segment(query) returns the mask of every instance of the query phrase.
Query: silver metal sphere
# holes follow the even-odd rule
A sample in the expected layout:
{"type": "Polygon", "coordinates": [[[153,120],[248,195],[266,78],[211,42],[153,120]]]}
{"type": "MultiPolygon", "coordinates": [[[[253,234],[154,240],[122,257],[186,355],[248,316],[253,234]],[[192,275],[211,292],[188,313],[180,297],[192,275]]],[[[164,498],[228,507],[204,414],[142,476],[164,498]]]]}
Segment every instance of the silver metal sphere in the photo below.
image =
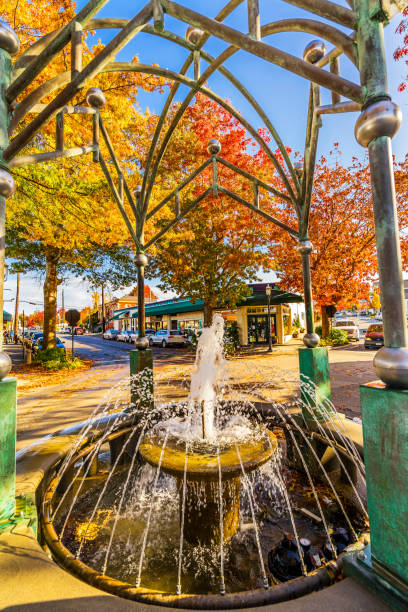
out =
{"type": "Polygon", "coordinates": [[[304,241],[300,241],[299,245],[297,248],[298,252],[302,254],[304,253],[308,253],[308,254],[312,253],[313,249],[313,247],[312,243],[308,240],[302,240],[304,241]]]}
{"type": "Polygon", "coordinates": [[[15,183],[13,178],[10,173],[5,170],[0,168],[0,196],[7,198],[11,197],[15,191],[15,183]]]}
{"type": "Polygon", "coordinates": [[[303,176],[304,172],[304,163],[299,161],[294,164],[294,169],[297,176],[300,180],[303,176]]]}
{"type": "Polygon", "coordinates": [[[141,266],[145,267],[147,264],[148,260],[147,256],[143,253],[137,253],[135,257],[135,263],[137,266],[141,266]]]}
{"type": "Polygon", "coordinates": [[[313,348],[317,347],[320,341],[320,337],[315,333],[306,333],[303,337],[303,342],[307,348],[313,348]]]}
{"type": "Polygon", "coordinates": [[[86,96],[86,100],[89,106],[96,108],[101,108],[105,105],[106,101],[105,95],[100,88],[92,87],[87,90],[86,96]]]}
{"type": "Polygon", "coordinates": [[[387,347],[383,346],[376,354],[373,361],[374,370],[379,378],[390,387],[408,389],[408,348],[406,347],[397,348],[387,347]]]}
{"type": "Polygon", "coordinates": [[[309,63],[314,64],[324,57],[326,52],[326,48],[324,42],[320,40],[313,40],[306,46],[303,55],[303,60],[309,63]]]}
{"type": "Polygon", "coordinates": [[[394,102],[387,100],[383,100],[373,104],[361,113],[355,125],[355,136],[358,143],[363,147],[367,147],[371,141],[382,136],[387,136],[391,138],[398,132],[402,121],[402,113],[400,108],[394,102]]]}
{"type": "Polygon", "coordinates": [[[12,363],[10,358],[8,354],[4,352],[0,352],[0,380],[1,380],[7,376],[11,370],[12,366],[12,363]]]}
{"type": "Polygon", "coordinates": [[[220,153],[221,149],[221,144],[217,139],[213,138],[211,139],[210,139],[208,143],[207,148],[208,153],[212,155],[216,155],[220,153]]]}
{"type": "Polygon", "coordinates": [[[17,35],[12,28],[5,23],[0,21],[0,48],[8,52],[12,56],[18,53],[20,47],[20,43],[17,35]]]}
{"type": "Polygon", "coordinates": [[[186,32],[186,40],[192,44],[196,46],[203,34],[202,30],[196,27],[190,25],[187,29],[186,32]]]}
{"type": "Polygon", "coordinates": [[[135,342],[135,345],[138,350],[146,350],[149,346],[149,341],[147,337],[143,337],[141,338],[137,338],[135,342]]]}

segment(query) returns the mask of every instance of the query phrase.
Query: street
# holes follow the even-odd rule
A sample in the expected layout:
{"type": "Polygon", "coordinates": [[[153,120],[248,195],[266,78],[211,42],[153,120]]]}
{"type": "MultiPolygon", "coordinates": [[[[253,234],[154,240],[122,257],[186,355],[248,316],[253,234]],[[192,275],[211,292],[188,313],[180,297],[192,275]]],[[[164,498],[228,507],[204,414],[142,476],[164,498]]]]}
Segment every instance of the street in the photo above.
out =
{"type": "MultiPolygon", "coordinates": [[[[134,344],[103,339],[101,334],[94,334],[90,335],[74,335],[74,352],[79,358],[94,361],[96,365],[106,365],[127,363],[129,359],[129,352],[136,349],[134,344]]],[[[191,362],[194,356],[191,350],[183,347],[159,348],[154,346],[153,351],[154,361],[167,362],[191,362]]],[[[57,334],[67,349],[71,350],[71,336],[68,334],[57,334]]]]}

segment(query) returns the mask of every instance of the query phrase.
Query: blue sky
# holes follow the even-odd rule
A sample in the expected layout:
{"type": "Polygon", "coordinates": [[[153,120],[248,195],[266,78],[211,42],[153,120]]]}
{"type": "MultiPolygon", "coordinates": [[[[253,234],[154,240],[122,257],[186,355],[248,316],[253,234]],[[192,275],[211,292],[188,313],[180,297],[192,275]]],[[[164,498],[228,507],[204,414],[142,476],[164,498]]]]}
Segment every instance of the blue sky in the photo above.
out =
{"type": "MultiPolygon", "coordinates": [[[[229,70],[238,77],[266,111],[286,145],[296,150],[303,150],[309,84],[306,80],[240,50],[226,64],[229,70]]],[[[155,36],[140,33],[116,57],[116,61],[129,61],[137,54],[141,63],[148,64],[154,63],[178,72],[184,61],[187,53],[186,49],[155,36]]],[[[404,114],[403,125],[393,141],[393,150],[398,160],[407,153],[408,120],[408,93],[398,93],[398,86],[408,71],[403,62],[395,62],[391,54],[400,43],[402,37],[394,32],[400,20],[397,16],[385,30],[389,83],[390,92],[394,101],[398,103],[404,114]]],[[[358,113],[325,116],[320,134],[318,154],[327,153],[335,141],[340,143],[344,162],[350,160],[353,155],[364,156],[365,152],[354,139],[354,126],[358,113]]],[[[261,120],[237,90],[221,75],[215,74],[209,79],[208,86],[227,99],[256,127],[263,127],[261,120]]],[[[261,24],[293,17],[315,17],[309,13],[288,4],[282,0],[260,0],[261,24]]],[[[305,47],[314,37],[308,34],[292,32],[270,36],[265,41],[300,58],[305,47]]],[[[97,16],[131,18],[146,4],[145,0],[111,0],[97,16]]],[[[83,307],[89,303],[90,296],[84,283],[75,280],[65,284],[65,301],[68,306],[83,307]]],[[[182,4],[196,11],[214,17],[225,4],[227,0],[177,0],[182,4]]],[[[42,301],[41,283],[28,277],[22,282],[22,299],[38,302],[42,301]]],[[[142,109],[147,107],[154,113],[159,113],[165,100],[165,95],[140,92],[138,101],[142,109]]],[[[247,26],[246,1],[224,22],[232,27],[246,32],[247,26]]],[[[358,83],[358,73],[349,60],[343,56],[341,60],[342,76],[358,83]]],[[[187,25],[165,15],[165,28],[184,37],[187,25]]],[[[204,47],[211,55],[217,55],[227,46],[224,42],[211,38],[204,47]]],[[[99,30],[93,40],[107,43],[117,31],[99,30]]],[[[6,284],[6,300],[14,297],[15,277],[10,276],[6,284]]],[[[322,104],[330,103],[330,93],[322,89],[322,104]]],[[[178,100],[183,99],[188,89],[180,86],[178,100]]],[[[25,303],[27,313],[33,311],[35,307],[25,303]]],[[[5,302],[6,311],[13,307],[13,302],[5,302]]],[[[78,8],[82,7],[86,2],[82,0],[78,2],[78,8]]],[[[337,0],[338,4],[347,5],[345,0],[337,0]]],[[[203,71],[207,65],[203,62],[203,71]]]]}

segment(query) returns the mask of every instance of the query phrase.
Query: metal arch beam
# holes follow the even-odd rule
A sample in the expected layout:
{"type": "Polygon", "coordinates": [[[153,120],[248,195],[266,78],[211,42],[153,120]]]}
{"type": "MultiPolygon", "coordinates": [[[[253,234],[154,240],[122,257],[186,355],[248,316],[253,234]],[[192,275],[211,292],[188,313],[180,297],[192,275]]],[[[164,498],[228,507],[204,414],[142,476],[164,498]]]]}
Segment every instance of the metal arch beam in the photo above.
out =
{"type": "Polygon", "coordinates": [[[218,38],[265,60],[271,63],[276,64],[287,70],[340,94],[357,102],[362,102],[363,92],[361,86],[336,75],[327,72],[298,58],[260,41],[255,40],[236,30],[223,24],[219,24],[209,18],[169,0],[162,0],[164,9],[173,17],[194,25],[209,32],[218,38]]]}
{"type": "MultiPolygon", "coordinates": [[[[196,82],[190,78],[160,67],[135,63],[117,62],[106,65],[101,72],[118,72],[125,71],[144,72],[154,74],[177,81],[191,88],[196,87],[196,82]]],[[[205,95],[219,104],[234,116],[248,131],[257,141],[269,157],[269,149],[264,141],[252,127],[236,109],[230,105],[222,98],[207,88],[201,87],[198,89],[205,95]]],[[[70,70],[53,79],[52,87],[55,88],[61,86],[70,79],[70,70]],[[67,80],[63,82],[63,78],[67,80]]],[[[278,196],[286,200],[290,198],[285,194],[282,193],[278,196]]],[[[5,153],[9,150],[6,148],[5,153]]]]}
{"type": "MultiPolygon", "coordinates": [[[[342,51],[355,63],[354,42],[351,38],[329,25],[308,19],[290,19],[263,25],[260,35],[264,36],[285,31],[301,31],[321,36],[334,44],[342,51]]],[[[300,188],[298,180],[291,161],[279,136],[262,108],[240,81],[233,76],[224,66],[219,66],[218,70],[232,83],[256,110],[275,140],[283,156],[297,188],[300,188]]],[[[29,61],[34,61],[36,56],[32,57],[32,52],[38,53],[50,42],[56,37],[61,30],[57,30],[45,36],[30,47],[19,59],[15,65],[17,75],[29,61]]],[[[32,92],[19,106],[15,112],[10,125],[10,132],[14,129],[32,103],[35,104],[45,93],[40,96],[40,88],[47,89],[44,83],[38,90],[38,94],[32,92]]],[[[124,28],[130,20],[125,19],[106,18],[91,20],[85,29],[124,28]]],[[[142,29],[147,33],[158,35],[192,50],[196,48],[181,37],[167,31],[159,32],[149,25],[142,29]]],[[[234,0],[223,9],[216,19],[226,18],[224,17],[243,0],[234,0]]],[[[201,50],[201,56],[210,63],[215,60],[209,54],[201,50]]],[[[182,74],[191,65],[192,56],[190,56],[183,67],[182,74]]],[[[199,46],[204,43],[208,36],[203,37],[203,41],[199,46]]]]}
{"type": "Polygon", "coordinates": [[[354,11],[341,6],[328,0],[283,0],[288,3],[295,5],[308,11],[317,14],[322,17],[340,24],[341,25],[354,29],[357,21],[357,16],[354,11]]]}
{"type": "Polygon", "coordinates": [[[36,59],[36,66],[31,65],[26,68],[12,84],[8,89],[6,96],[9,102],[13,101],[33,80],[42,70],[66,45],[70,41],[71,35],[71,27],[72,21],[75,21],[83,27],[85,27],[94,14],[108,2],[108,0],[90,0],[80,11],[73,20],[60,30],[58,34],[49,41],[49,46],[44,47],[36,59]]]}
{"type": "MultiPolygon", "coordinates": [[[[155,149],[167,116],[172,102],[179,88],[179,83],[174,83],[164,105],[160,115],[146,160],[141,192],[140,196],[140,200],[143,205],[145,215],[147,208],[144,201],[149,199],[145,197],[147,181],[149,175],[155,149]]],[[[205,32],[196,46],[191,46],[193,47],[190,54],[184,63],[179,74],[185,74],[194,60],[194,50],[200,49],[208,39],[210,35],[205,32]]],[[[242,3],[242,0],[231,0],[228,3],[215,18],[216,23],[224,20],[238,5],[242,3]]]]}
{"type": "MultiPolygon", "coordinates": [[[[154,183],[158,168],[163,157],[168,144],[174,131],[178,125],[184,113],[195,94],[196,89],[198,89],[217,68],[220,65],[236,51],[233,47],[229,47],[213,62],[195,83],[194,87],[186,97],[174,116],[165,136],[162,142],[151,173],[144,201],[144,212],[148,211],[147,210],[149,199],[154,183]]],[[[296,209],[297,207],[297,200],[292,188],[284,171],[273,153],[264,141],[248,122],[246,122],[246,128],[259,144],[263,143],[262,146],[278,172],[287,190],[296,209]]]]}
{"type": "Polygon", "coordinates": [[[55,99],[50,102],[46,109],[41,112],[10,144],[4,152],[4,159],[8,160],[15,156],[31,139],[37,131],[55,115],[61,107],[65,105],[86,82],[92,78],[99,72],[101,72],[103,68],[116,53],[121,49],[143,28],[146,23],[152,16],[152,9],[149,3],[129,22],[127,26],[116,35],[98,54],[65,88],[55,99]]]}
{"type": "Polygon", "coordinates": [[[163,236],[176,224],[190,212],[197,207],[202,200],[213,192],[212,186],[210,187],[197,198],[186,208],[177,216],[155,236],[144,246],[145,251],[156,242],[163,236]]]}

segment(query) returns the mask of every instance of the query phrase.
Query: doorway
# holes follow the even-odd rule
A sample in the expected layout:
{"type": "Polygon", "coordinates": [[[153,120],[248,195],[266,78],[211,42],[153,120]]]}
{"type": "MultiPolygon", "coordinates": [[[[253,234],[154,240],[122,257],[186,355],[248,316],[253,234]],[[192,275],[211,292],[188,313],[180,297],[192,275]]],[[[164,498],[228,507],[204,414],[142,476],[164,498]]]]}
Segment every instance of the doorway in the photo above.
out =
{"type": "MultiPolygon", "coordinates": [[[[268,325],[267,326],[268,319],[267,315],[248,315],[248,344],[266,344],[269,342],[268,325]]],[[[276,335],[276,315],[271,314],[271,327],[272,335],[276,335]]]]}

